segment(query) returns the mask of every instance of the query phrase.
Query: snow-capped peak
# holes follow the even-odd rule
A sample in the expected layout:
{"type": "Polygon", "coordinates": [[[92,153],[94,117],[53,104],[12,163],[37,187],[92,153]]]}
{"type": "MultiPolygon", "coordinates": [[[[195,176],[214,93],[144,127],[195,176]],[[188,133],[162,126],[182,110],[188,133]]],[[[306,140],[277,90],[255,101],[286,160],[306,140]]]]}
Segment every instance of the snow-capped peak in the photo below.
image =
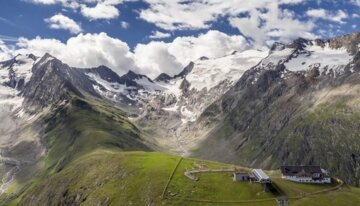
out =
{"type": "Polygon", "coordinates": [[[277,44],[273,46],[269,56],[262,60],[260,66],[266,69],[274,69],[279,63],[284,65],[287,70],[292,71],[307,71],[311,69],[316,68],[320,70],[320,73],[328,73],[331,71],[334,75],[338,74],[343,73],[346,66],[352,62],[353,56],[349,53],[345,47],[335,48],[330,47],[329,42],[310,41],[302,39],[298,39],[293,43],[286,46],[281,44],[277,44]]]}

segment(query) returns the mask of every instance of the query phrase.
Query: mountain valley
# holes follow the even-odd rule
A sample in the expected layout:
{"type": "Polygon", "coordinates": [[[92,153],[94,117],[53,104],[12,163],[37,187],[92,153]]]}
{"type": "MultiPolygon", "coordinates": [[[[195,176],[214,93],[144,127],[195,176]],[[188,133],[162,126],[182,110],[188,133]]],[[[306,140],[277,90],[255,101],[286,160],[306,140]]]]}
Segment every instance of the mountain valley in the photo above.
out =
{"type": "MultiPolygon", "coordinates": [[[[306,205],[315,198],[328,204],[327,195],[335,196],[339,193],[345,193],[337,201],[344,205],[359,202],[360,169],[360,32],[326,40],[308,40],[300,38],[289,44],[274,43],[269,51],[252,50],[236,51],[219,58],[202,57],[190,63],[178,74],[173,76],[163,73],[153,80],[145,75],[130,71],[122,76],[105,66],[93,68],[74,68],[48,53],[41,57],[30,54],[20,54],[12,59],[0,63],[0,174],[3,178],[0,184],[0,203],[6,205],[122,205],[157,205],[166,204],[183,205],[187,202],[181,199],[165,200],[161,198],[166,190],[161,191],[178,159],[184,157],[185,161],[169,190],[183,184],[182,173],[195,162],[204,162],[215,167],[230,167],[234,165],[266,169],[275,179],[279,178],[277,184],[285,190],[287,185],[280,180],[277,170],[282,164],[305,165],[319,165],[346,183],[346,187],[318,196],[295,199],[293,205],[306,205]]],[[[325,188],[298,188],[294,183],[286,193],[298,191],[309,193],[325,188]]],[[[195,190],[205,197],[212,189],[205,185],[195,190]]],[[[235,197],[219,195],[226,201],[235,197]]],[[[190,205],[207,205],[196,201],[190,205]]],[[[212,180],[217,189],[222,187],[212,180]]]]}

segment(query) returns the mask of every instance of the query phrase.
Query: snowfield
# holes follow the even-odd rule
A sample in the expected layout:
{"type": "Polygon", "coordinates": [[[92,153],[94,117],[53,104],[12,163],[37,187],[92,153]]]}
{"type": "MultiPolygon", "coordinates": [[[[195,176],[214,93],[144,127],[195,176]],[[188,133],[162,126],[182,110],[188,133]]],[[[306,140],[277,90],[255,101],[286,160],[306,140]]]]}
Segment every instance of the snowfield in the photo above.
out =
{"type": "Polygon", "coordinates": [[[311,42],[302,50],[298,51],[294,48],[285,48],[281,50],[275,50],[267,57],[260,64],[262,68],[270,69],[274,69],[276,65],[283,62],[287,70],[296,72],[301,71],[307,71],[311,69],[315,68],[319,69],[321,74],[323,73],[328,74],[333,71],[335,76],[344,72],[344,68],[351,62],[354,57],[349,54],[345,48],[335,49],[331,48],[327,42],[323,47],[315,44],[315,42],[311,42]]]}
{"type": "Polygon", "coordinates": [[[268,51],[248,50],[243,52],[237,52],[234,54],[226,56],[220,58],[204,60],[199,60],[195,61],[195,65],[192,71],[186,78],[189,82],[191,86],[190,89],[195,88],[198,92],[204,89],[209,90],[224,81],[228,81],[232,84],[240,78],[244,72],[254,66],[264,58],[268,55],[268,51]]]}
{"type": "Polygon", "coordinates": [[[24,80],[25,85],[30,79],[32,75],[32,71],[31,70],[34,63],[36,62],[27,55],[19,55],[15,57],[15,61],[16,61],[10,68],[6,67],[3,65],[0,66],[0,84],[3,84],[10,81],[10,76],[14,75],[15,80],[18,81],[21,79],[25,79],[24,80]],[[13,73],[13,74],[10,73],[10,69],[12,69],[13,73]]]}
{"type": "Polygon", "coordinates": [[[309,45],[304,49],[310,53],[308,54],[300,54],[295,58],[291,59],[289,62],[285,63],[286,68],[291,71],[301,71],[308,70],[314,68],[325,69],[327,66],[327,70],[340,71],[345,68],[344,67],[350,63],[353,58],[346,50],[345,48],[335,49],[331,49],[327,43],[324,48],[316,45],[311,46],[309,45]]]}

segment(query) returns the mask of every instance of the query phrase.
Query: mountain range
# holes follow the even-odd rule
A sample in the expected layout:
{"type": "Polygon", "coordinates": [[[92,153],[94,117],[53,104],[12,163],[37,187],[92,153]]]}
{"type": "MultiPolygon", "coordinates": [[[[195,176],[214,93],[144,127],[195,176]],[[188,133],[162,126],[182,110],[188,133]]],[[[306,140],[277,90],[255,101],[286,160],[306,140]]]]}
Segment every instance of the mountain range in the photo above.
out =
{"type": "MultiPolygon", "coordinates": [[[[173,76],[163,73],[154,79],[131,71],[121,76],[106,66],[91,68],[74,68],[47,53],[41,57],[20,54],[12,59],[0,63],[0,173],[3,177],[0,191],[3,202],[22,205],[37,205],[42,202],[55,198],[58,205],[78,205],[81,197],[68,197],[57,192],[55,188],[46,183],[47,179],[54,178],[76,161],[96,151],[154,151],[266,169],[277,169],[283,164],[306,165],[320,165],[335,176],[354,186],[360,186],[360,33],[354,33],[327,40],[308,40],[300,38],[289,44],[274,43],[269,51],[252,50],[236,51],[219,58],[202,57],[190,63],[178,74],[173,76]],[[46,187],[48,194],[40,190],[42,186],[46,187]]],[[[64,187],[71,187],[71,183],[66,183],[64,187]]]]}

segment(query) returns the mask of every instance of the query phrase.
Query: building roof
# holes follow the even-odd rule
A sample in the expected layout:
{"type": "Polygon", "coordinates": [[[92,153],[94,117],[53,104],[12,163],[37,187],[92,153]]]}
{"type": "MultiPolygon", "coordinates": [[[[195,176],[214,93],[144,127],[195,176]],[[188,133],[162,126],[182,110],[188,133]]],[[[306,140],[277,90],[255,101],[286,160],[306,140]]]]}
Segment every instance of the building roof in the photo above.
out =
{"type": "Polygon", "coordinates": [[[318,173],[323,174],[322,170],[320,166],[281,166],[281,173],[286,176],[291,176],[306,175],[306,174],[313,175],[311,174],[318,173]]]}
{"type": "Polygon", "coordinates": [[[252,171],[257,178],[262,179],[270,179],[268,175],[266,175],[264,171],[261,169],[253,169],[252,171]]]}

